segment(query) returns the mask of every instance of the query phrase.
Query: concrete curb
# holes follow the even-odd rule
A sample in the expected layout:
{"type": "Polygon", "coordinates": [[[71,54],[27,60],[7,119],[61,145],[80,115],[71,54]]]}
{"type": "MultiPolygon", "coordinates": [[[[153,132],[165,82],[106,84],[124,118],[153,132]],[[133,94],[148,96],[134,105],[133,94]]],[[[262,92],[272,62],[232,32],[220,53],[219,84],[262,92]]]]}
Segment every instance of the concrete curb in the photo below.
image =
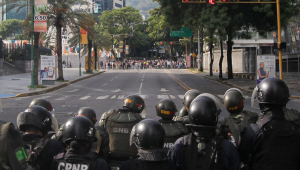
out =
{"type": "MultiPolygon", "coordinates": [[[[79,81],[87,79],[101,74],[105,72],[106,71],[103,71],[90,75],[76,79],[72,81],[61,84],[50,88],[48,88],[44,90],[34,92],[26,93],[17,94],[17,95],[12,97],[8,97],[8,98],[23,97],[31,96],[36,95],[52,92],[59,89],[63,88],[75,83],[79,82],[79,81]]],[[[4,99],[8,99],[6,98],[1,98],[4,99]]]]}

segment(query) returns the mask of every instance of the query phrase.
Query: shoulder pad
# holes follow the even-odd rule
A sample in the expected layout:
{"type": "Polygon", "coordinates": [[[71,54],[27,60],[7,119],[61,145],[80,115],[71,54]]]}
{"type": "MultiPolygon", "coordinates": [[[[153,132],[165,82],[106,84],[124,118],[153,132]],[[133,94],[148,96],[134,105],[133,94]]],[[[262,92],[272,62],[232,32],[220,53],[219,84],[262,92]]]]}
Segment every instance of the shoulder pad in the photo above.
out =
{"type": "Polygon", "coordinates": [[[99,126],[104,127],[105,125],[106,120],[109,116],[115,112],[115,111],[116,110],[112,109],[108,111],[103,113],[99,121],[99,126]]]}
{"type": "Polygon", "coordinates": [[[130,112],[125,112],[127,113],[122,112],[122,114],[120,111],[116,111],[119,112],[115,114],[109,118],[112,122],[126,123],[127,122],[138,122],[142,120],[143,119],[139,114],[130,112]]]}
{"type": "Polygon", "coordinates": [[[63,153],[59,153],[58,155],[54,156],[54,159],[63,159],[64,158],[65,152],[61,152],[63,153]]]}

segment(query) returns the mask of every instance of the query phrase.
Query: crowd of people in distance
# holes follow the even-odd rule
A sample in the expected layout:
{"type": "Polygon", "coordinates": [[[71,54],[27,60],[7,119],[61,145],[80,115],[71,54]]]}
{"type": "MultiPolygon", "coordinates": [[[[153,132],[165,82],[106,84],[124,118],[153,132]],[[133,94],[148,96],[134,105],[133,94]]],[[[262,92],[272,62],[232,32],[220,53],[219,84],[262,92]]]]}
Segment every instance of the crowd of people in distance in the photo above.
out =
{"type": "Polygon", "coordinates": [[[156,60],[134,60],[114,61],[107,61],[105,62],[101,61],[100,64],[100,69],[106,69],[104,70],[114,69],[112,70],[118,69],[122,70],[134,69],[138,70],[141,69],[181,69],[186,68],[186,63],[183,61],[162,60],[161,60],[160,59],[156,60]]]}
{"type": "Polygon", "coordinates": [[[202,93],[195,89],[190,89],[184,94],[183,105],[177,117],[177,107],[171,99],[161,99],[155,107],[156,114],[160,120],[147,119],[145,101],[140,95],[133,94],[126,97],[122,107],[116,110],[112,109],[102,114],[98,122],[96,113],[92,108],[83,107],[78,110],[73,117],[69,119],[59,127],[57,122],[52,104],[46,99],[34,99],[26,110],[18,114],[15,128],[13,124],[0,121],[0,169],[23,170],[116,170],[241,170],[295,170],[300,169],[300,114],[297,110],[289,109],[286,106],[289,101],[289,90],[284,81],[274,77],[262,80],[253,91],[252,106],[260,108],[260,113],[244,110],[244,103],[245,98],[243,92],[236,88],[230,88],[224,94],[224,105],[217,96],[209,93],[202,93]],[[230,114],[218,120],[223,110],[223,105],[230,114]]]}

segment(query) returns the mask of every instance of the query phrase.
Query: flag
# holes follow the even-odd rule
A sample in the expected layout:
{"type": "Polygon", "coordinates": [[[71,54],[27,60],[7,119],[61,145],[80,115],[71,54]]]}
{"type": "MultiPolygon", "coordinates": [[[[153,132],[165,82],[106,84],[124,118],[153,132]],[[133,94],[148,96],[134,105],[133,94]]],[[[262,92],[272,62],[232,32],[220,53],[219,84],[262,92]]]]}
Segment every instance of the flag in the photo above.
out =
{"type": "Polygon", "coordinates": [[[81,28],[80,29],[81,36],[80,40],[80,44],[87,44],[88,42],[87,35],[87,31],[81,28]]]}

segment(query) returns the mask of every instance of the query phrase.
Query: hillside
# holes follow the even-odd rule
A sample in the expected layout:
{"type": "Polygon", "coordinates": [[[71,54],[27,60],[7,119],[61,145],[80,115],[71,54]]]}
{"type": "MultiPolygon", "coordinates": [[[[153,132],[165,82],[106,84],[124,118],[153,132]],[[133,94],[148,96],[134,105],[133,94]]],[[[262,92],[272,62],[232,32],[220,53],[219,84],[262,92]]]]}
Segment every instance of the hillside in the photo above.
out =
{"type": "Polygon", "coordinates": [[[160,5],[156,2],[151,1],[153,0],[126,0],[126,6],[131,6],[141,11],[141,14],[147,14],[149,10],[150,10],[159,6],[160,5]]]}

